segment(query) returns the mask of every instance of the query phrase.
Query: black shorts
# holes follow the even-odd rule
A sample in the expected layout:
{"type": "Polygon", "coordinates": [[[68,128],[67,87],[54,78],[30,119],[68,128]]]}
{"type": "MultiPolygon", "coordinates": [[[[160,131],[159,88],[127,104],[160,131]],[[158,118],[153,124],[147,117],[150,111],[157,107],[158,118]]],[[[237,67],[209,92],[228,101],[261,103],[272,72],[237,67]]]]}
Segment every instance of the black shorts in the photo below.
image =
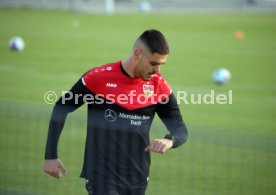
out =
{"type": "Polygon", "coordinates": [[[123,188],[110,184],[106,184],[102,183],[92,184],[91,180],[86,180],[86,188],[88,192],[88,195],[145,195],[145,193],[147,186],[146,186],[139,188],[123,188]]]}

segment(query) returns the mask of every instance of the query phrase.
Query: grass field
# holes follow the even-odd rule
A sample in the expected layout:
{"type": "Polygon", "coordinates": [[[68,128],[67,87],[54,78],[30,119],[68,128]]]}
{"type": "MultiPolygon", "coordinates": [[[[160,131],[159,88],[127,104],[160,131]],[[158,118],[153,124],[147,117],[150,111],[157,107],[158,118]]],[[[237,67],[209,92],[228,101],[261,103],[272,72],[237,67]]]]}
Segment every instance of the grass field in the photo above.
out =
{"type": "MultiPolygon", "coordinates": [[[[62,90],[68,90],[84,72],[95,66],[119,60],[128,56],[134,40],[146,28],[159,28],[167,37],[171,47],[171,53],[166,64],[161,70],[175,91],[184,90],[191,94],[205,94],[213,90],[217,93],[228,93],[228,89],[233,91],[233,105],[205,104],[196,105],[188,104],[180,104],[182,114],[189,129],[189,141],[179,149],[171,150],[164,155],[152,154],[152,165],[149,186],[146,194],[169,195],[215,195],[273,195],[276,191],[275,181],[276,177],[276,83],[276,14],[262,13],[154,14],[145,15],[133,14],[126,14],[110,16],[58,11],[10,10],[0,9],[0,16],[0,129],[0,194],[37,195],[53,194],[64,195],[86,194],[83,180],[78,177],[82,166],[86,126],[86,110],[84,106],[69,116],[60,141],[59,156],[67,168],[68,176],[56,181],[43,173],[44,152],[48,123],[53,105],[46,104],[43,99],[44,92],[51,90],[60,95],[62,90]],[[228,68],[232,74],[232,80],[227,86],[216,86],[211,79],[212,72],[221,67],[228,68]],[[20,53],[10,52],[7,46],[9,39],[16,35],[22,36],[27,44],[25,50],[20,53]],[[245,37],[242,41],[235,39],[233,34],[237,30],[245,31],[245,37]]],[[[167,131],[160,121],[156,118],[151,131],[151,138],[162,137],[167,131]]]]}

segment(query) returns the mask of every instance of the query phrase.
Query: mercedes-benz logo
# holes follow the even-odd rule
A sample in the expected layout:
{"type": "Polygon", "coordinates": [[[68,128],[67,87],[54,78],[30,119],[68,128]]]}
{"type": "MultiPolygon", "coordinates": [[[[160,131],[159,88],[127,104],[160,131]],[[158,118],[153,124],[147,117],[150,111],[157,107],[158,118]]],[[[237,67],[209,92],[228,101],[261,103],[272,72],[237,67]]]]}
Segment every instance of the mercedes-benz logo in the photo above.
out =
{"type": "Polygon", "coordinates": [[[105,115],[104,116],[106,120],[110,122],[114,122],[116,120],[117,116],[116,112],[110,109],[106,109],[108,110],[105,110],[105,115]]]}

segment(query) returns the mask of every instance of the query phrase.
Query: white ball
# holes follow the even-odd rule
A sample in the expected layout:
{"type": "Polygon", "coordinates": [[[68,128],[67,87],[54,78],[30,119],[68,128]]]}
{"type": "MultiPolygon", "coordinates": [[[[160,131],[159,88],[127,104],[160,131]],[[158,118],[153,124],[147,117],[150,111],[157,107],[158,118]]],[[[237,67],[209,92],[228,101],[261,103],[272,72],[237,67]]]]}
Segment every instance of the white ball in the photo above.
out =
{"type": "Polygon", "coordinates": [[[23,50],[25,46],[25,42],[24,41],[21,37],[17,36],[12,38],[11,38],[9,42],[9,48],[13,51],[21,51],[23,50]]]}
{"type": "Polygon", "coordinates": [[[140,11],[143,12],[147,13],[151,11],[152,9],[151,4],[150,3],[146,1],[142,1],[140,4],[140,11]]]}
{"type": "Polygon", "coordinates": [[[230,71],[224,68],[220,68],[222,69],[216,70],[217,71],[213,72],[213,76],[212,74],[214,82],[221,85],[226,84],[230,81],[231,77],[231,75],[230,71]]]}

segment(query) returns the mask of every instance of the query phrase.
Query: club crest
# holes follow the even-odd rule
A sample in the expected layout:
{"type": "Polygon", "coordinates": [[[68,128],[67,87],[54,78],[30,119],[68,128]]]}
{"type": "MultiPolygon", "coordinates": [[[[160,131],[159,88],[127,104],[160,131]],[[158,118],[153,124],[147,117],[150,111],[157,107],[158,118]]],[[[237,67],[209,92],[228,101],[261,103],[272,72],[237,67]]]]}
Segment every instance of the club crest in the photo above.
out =
{"type": "Polygon", "coordinates": [[[152,85],[144,84],[143,87],[143,91],[146,96],[147,97],[151,97],[153,95],[154,91],[154,86],[152,85]]]}

